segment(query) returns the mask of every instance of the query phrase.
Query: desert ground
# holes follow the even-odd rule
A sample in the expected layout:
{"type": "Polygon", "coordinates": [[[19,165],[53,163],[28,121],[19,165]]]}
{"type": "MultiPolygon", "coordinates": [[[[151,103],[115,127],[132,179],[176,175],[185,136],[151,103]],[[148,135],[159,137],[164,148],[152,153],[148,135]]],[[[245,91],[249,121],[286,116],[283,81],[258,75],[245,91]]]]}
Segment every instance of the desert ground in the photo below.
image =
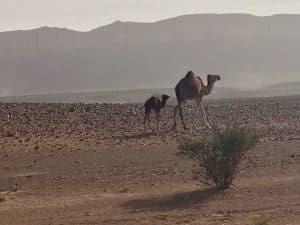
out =
{"type": "MultiPolygon", "coordinates": [[[[162,113],[162,119],[159,133],[153,133],[150,127],[145,135],[142,122],[144,114],[142,104],[41,104],[19,103],[0,103],[0,172],[0,192],[3,192],[4,200],[0,202],[0,225],[58,225],[101,224],[106,225],[119,224],[123,225],[142,224],[152,225],[159,224],[187,224],[191,225],[206,224],[255,224],[255,217],[266,216],[271,218],[270,224],[300,224],[300,96],[283,97],[228,100],[220,100],[205,102],[205,106],[210,123],[215,127],[223,128],[227,125],[246,126],[259,134],[260,142],[248,155],[240,166],[240,172],[234,181],[234,185],[227,191],[217,191],[212,187],[200,183],[192,179],[193,161],[178,157],[178,144],[184,137],[203,138],[208,135],[208,130],[203,122],[200,131],[194,128],[194,107],[190,105],[184,106],[184,115],[190,129],[184,131],[178,117],[178,127],[175,131],[171,129],[173,122],[172,114],[174,106],[168,105],[162,113]]],[[[153,118],[152,127],[155,123],[153,118]]]]}

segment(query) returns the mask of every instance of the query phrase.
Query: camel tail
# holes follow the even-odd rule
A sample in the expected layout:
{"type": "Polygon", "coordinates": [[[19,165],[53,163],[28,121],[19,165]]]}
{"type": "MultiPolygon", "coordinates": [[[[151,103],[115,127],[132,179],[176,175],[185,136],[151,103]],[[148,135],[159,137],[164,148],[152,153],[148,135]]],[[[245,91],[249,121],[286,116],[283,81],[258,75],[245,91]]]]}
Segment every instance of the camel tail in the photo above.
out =
{"type": "Polygon", "coordinates": [[[178,103],[182,101],[182,97],[180,92],[180,88],[179,85],[176,85],[175,90],[176,98],[178,103]]]}

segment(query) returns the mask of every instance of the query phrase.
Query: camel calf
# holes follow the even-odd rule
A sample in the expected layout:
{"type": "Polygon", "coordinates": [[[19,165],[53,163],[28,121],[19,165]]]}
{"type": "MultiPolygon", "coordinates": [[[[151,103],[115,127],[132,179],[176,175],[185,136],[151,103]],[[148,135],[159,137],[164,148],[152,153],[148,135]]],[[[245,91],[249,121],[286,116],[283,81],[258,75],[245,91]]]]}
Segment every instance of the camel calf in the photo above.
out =
{"type": "Polygon", "coordinates": [[[156,113],[157,125],[157,133],[159,130],[159,122],[161,118],[160,113],[162,108],[164,108],[166,104],[166,102],[169,98],[169,96],[164,94],[164,96],[163,94],[160,100],[158,97],[153,96],[151,97],[147,100],[146,101],[144,105],[145,109],[144,126],[144,130],[146,133],[146,127],[147,121],[150,122],[150,117],[151,111],[155,112],[156,113]]]}

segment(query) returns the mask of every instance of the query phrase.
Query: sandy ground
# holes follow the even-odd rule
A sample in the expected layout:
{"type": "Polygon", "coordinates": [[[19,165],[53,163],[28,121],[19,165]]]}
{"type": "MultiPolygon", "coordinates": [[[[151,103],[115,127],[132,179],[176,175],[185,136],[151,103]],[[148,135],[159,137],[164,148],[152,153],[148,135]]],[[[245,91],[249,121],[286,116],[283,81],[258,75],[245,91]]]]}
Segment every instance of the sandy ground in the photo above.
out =
{"type": "Polygon", "coordinates": [[[185,137],[200,138],[207,135],[207,129],[194,130],[193,117],[194,108],[190,106],[185,107],[185,116],[191,130],[184,131],[180,123],[176,131],[171,130],[173,106],[168,106],[163,113],[163,117],[159,134],[153,134],[151,130],[145,135],[143,129],[143,106],[138,104],[115,105],[109,104],[0,104],[1,129],[0,134],[0,191],[9,191],[5,201],[0,202],[0,224],[10,225],[77,224],[201,224],[254,224],[254,218],[260,215],[271,216],[271,224],[300,224],[300,96],[292,97],[218,101],[205,103],[210,122],[215,126],[221,127],[230,124],[249,127],[257,131],[261,137],[261,142],[247,157],[241,166],[241,171],[230,190],[220,192],[193,180],[191,175],[193,166],[192,162],[176,156],[178,141],[185,137]]]}

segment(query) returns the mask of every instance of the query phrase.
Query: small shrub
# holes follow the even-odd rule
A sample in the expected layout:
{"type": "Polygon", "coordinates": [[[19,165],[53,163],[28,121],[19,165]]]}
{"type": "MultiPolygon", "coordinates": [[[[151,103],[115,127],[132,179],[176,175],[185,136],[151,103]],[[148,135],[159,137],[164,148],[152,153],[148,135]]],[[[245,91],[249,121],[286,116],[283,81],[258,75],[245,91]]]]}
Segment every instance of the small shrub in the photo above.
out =
{"type": "Polygon", "coordinates": [[[244,157],[248,150],[255,146],[258,141],[258,137],[254,134],[245,129],[234,127],[230,127],[223,130],[214,130],[212,135],[204,140],[196,141],[189,139],[184,140],[179,146],[180,151],[180,155],[187,156],[196,162],[197,168],[195,172],[195,178],[204,183],[215,183],[218,189],[228,189],[232,183],[238,165],[244,157]]]}
{"type": "Polygon", "coordinates": [[[8,194],[8,192],[0,192],[0,202],[4,202],[5,201],[8,194]]]}
{"type": "Polygon", "coordinates": [[[137,183],[132,179],[134,178],[127,177],[127,178],[124,182],[124,187],[120,189],[122,190],[118,191],[121,193],[126,193],[133,192],[135,190],[135,186],[137,183]]]}
{"type": "Polygon", "coordinates": [[[271,220],[271,216],[266,214],[261,214],[263,215],[260,215],[254,218],[254,225],[266,225],[270,224],[271,220]]]}

